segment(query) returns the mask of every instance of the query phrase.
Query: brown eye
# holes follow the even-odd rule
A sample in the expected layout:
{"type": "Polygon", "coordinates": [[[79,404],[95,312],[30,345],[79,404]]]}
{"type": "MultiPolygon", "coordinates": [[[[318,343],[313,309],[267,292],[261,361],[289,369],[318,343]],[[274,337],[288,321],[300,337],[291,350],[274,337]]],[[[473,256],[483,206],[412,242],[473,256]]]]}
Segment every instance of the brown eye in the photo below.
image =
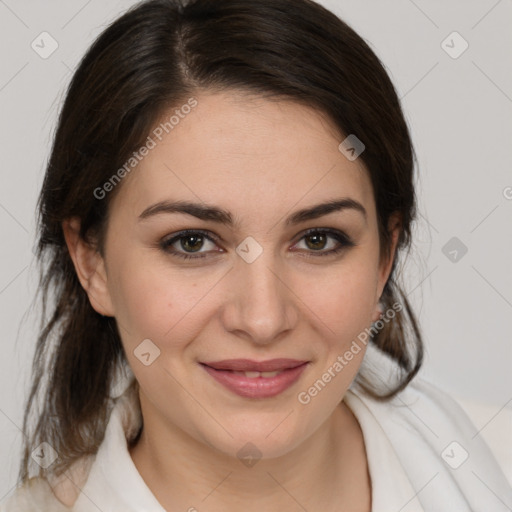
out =
{"type": "Polygon", "coordinates": [[[214,235],[206,232],[195,230],[185,230],[161,241],[160,246],[163,251],[182,258],[189,259],[195,259],[207,257],[210,252],[222,252],[215,249],[216,245],[214,235]],[[212,245],[212,250],[202,250],[208,243],[212,245]]]}
{"type": "Polygon", "coordinates": [[[324,233],[319,233],[315,234],[305,236],[306,243],[310,249],[315,250],[319,250],[324,249],[328,238],[324,233]]]}
{"type": "Polygon", "coordinates": [[[305,248],[298,247],[302,249],[314,256],[322,256],[333,255],[356,245],[346,234],[338,230],[313,228],[306,232],[295,247],[301,243],[304,239],[305,248]]]}
{"type": "Polygon", "coordinates": [[[203,235],[187,235],[179,239],[181,247],[186,251],[196,252],[202,247],[203,243],[203,235]]]}

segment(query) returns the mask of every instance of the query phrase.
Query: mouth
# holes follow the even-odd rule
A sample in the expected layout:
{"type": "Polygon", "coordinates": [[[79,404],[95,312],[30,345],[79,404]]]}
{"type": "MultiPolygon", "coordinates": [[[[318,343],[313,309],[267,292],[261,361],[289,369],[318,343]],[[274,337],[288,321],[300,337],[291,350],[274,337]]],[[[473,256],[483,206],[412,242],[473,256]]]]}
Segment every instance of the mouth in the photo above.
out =
{"type": "Polygon", "coordinates": [[[212,362],[200,363],[207,373],[219,383],[232,392],[240,396],[248,398],[267,398],[279,395],[295,383],[308,365],[309,361],[305,361],[290,359],[275,359],[259,362],[246,359],[233,359],[212,362]]]}

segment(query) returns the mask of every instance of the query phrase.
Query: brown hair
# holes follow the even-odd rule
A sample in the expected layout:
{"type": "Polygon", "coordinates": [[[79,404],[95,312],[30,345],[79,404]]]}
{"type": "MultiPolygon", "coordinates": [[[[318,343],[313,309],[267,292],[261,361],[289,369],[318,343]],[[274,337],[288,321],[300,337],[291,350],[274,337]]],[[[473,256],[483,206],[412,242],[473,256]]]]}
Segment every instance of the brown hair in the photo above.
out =
{"type": "MultiPolygon", "coordinates": [[[[367,146],[361,156],[371,179],[376,203],[382,256],[389,253],[390,239],[387,227],[391,214],[398,211],[402,221],[397,249],[411,248],[411,223],[415,216],[415,193],[413,183],[414,152],[396,92],[381,62],[361,37],[334,14],[310,0],[151,0],[135,5],[103,31],[84,56],[71,80],[60,115],[38,204],[39,239],[36,253],[41,266],[42,324],[33,362],[33,379],[24,417],[25,442],[19,480],[29,478],[30,453],[41,441],[49,442],[60,456],[49,470],[58,475],[83,455],[95,453],[103,438],[110,408],[109,393],[116,366],[125,359],[115,318],[101,316],[93,309],[77,277],[63,236],[62,221],[76,216],[81,220],[80,237],[94,244],[102,255],[109,203],[122,184],[99,200],[93,191],[102,186],[145,141],[152,128],[166,110],[181,104],[199,90],[243,90],[268,97],[283,98],[311,106],[327,115],[343,135],[354,134],[367,146]]],[[[406,386],[420,368],[423,355],[421,335],[410,307],[395,280],[396,257],[381,300],[385,309],[398,301],[404,306],[370,341],[396,361],[401,377],[394,389],[383,389],[360,376],[367,393],[385,400],[406,386]]]]}

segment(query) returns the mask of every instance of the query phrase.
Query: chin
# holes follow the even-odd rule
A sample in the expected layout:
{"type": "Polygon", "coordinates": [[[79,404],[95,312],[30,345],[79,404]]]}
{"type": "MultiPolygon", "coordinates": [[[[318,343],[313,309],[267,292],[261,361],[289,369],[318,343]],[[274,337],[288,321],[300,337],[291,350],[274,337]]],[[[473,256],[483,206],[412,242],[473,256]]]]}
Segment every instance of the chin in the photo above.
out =
{"type": "Polygon", "coordinates": [[[238,458],[242,462],[263,459],[274,459],[285,455],[292,451],[309,437],[314,430],[315,425],[309,425],[309,430],[297,415],[297,409],[290,408],[279,410],[279,414],[274,413],[270,415],[262,413],[245,414],[238,419],[225,416],[228,433],[221,429],[218,436],[212,437],[212,431],[203,434],[203,439],[206,444],[230,457],[238,458]]]}

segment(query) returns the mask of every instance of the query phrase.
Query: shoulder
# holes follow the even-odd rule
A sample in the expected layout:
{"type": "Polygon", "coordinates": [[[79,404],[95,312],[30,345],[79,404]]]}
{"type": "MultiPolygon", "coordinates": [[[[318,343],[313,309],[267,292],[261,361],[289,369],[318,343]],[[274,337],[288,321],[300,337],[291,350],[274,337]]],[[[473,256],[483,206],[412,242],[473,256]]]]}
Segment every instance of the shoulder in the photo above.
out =
{"type": "Polygon", "coordinates": [[[387,401],[378,400],[369,396],[362,392],[357,393],[361,399],[374,411],[385,419],[392,417],[394,422],[402,421],[406,424],[416,425],[419,427],[418,423],[435,432],[436,427],[441,430],[446,429],[452,430],[456,429],[459,433],[472,436],[476,433],[476,429],[463,409],[453,397],[430,382],[421,378],[416,378],[403,390],[387,401]]]}
{"type": "Polygon", "coordinates": [[[353,389],[354,394],[365,404],[389,436],[394,437],[395,433],[402,435],[406,432],[411,434],[410,440],[414,439],[439,448],[445,440],[456,440],[467,448],[474,445],[479,451],[483,442],[478,435],[478,431],[466,413],[458,402],[446,392],[426,380],[417,377],[403,390],[387,401],[377,400],[358,388],[353,389]]]}
{"type": "Polygon", "coordinates": [[[52,475],[49,479],[40,476],[31,478],[16,488],[8,499],[0,504],[0,512],[70,512],[80,492],[87,480],[95,459],[94,455],[82,457],[73,463],[64,473],[59,476],[52,475]]]}
{"type": "Polygon", "coordinates": [[[422,489],[428,481],[428,488],[421,492],[425,500],[432,504],[442,496],[450,499],[452,503],[460,503],[460,509],[454,505],[453,510],[509,510],[512,505],[512,489],[490,450],[477,429],[457,401],[432,383],[417,377],[402,391],[386,402],[369,396],[355,386],[352,390],[352,398],[357,397],[375,419],[391,443],[415,489],[422,489]],[[470,508],[462,508],[464,502],[470,508]]]}
{"type": "Polygon", "coordinates": [[[451,442],[455,441],[466,450],[471,446],[476,446],[478,452],[482,452],[481,439],[476,440],[478,431],[458,402],[448,394],[426,380],[417,377],[403,390],[388,400],[379,400],[369,395],[358,386],[351,387],[352,396],[357,397],[376,420],[391,441],[401,445],[413,444],[415,449],[419,446],[428,447],[439,455],[451,442]]]}
{"type": "MultiPolygon", "coordinates": [[[[468,416],[459,404],[447,393],[423,378],[416,376],[405,389],[396,394],[390,400],[380,400],[372,397],[365,392],[360,385],[357,379],[349,391],[362,401],[382,426],[401,428],[434,438],[442,436],[443,432],[472,437],[476,434],[476,430],[468,416]]],[[[381,383],[383,391],[390,389],[394,386],[400,384],[401,374],[397,368],[397,364],[389,356],[370,344],[367,350],[363,364],[362,373],[367,372],[363,380],[381,383]]]]}
{"type": "Polygon", "coordinates": [[[34,477],[15,489],[10,497],[4,502],[0,504],[0,512],[69,512],[71,509],[58,500],[53,492],[51,487],[47,480],[41,477],[34,477]]]}
{"type": "MultiPolygon", "coordinates": [[[[8,497],[0,501],[0,512],[68,512],[72,510],[82,490],[89,481],[97,460],[97,453],[81,456],[74,462],[61,475],[51,475],[47,478],[39,477],[33,477],[17,487],[8,497]]],[[[111,435],[119,435],[125,440],[130,440],[137,435],[142,423],[142,417],[138,397],[136,380],[132,379],[127,385],[123,382],[122,390],[116,395],[109,415],[120,424],[120,430],[111,429],[111,435]]],[[[104,438],[99,448],[99,450],[108,439],[104,438]]]]}

